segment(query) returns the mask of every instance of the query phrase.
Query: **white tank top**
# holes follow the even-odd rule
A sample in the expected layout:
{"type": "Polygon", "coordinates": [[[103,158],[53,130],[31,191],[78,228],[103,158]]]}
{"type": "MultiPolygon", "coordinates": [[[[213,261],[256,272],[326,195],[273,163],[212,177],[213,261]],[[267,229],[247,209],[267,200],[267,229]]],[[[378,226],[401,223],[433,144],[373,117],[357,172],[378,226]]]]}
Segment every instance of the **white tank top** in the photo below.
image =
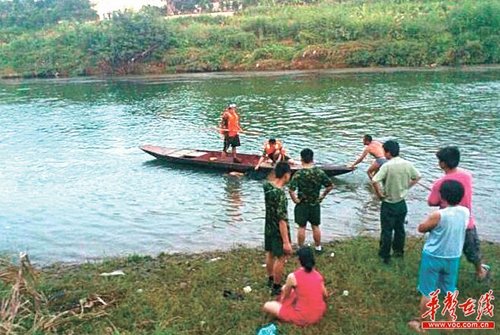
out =
{"type": "Polygon", "coordinates": [[[470,212],[467,208],[459,205],[449,207],[439,210],[441,218],[437,226],[432,230],[430,232],[424,245],[423,251],[435,257],[446,258],[458,258],[461,256],[465,237],[466,228],[469,221],[470,212]]]}

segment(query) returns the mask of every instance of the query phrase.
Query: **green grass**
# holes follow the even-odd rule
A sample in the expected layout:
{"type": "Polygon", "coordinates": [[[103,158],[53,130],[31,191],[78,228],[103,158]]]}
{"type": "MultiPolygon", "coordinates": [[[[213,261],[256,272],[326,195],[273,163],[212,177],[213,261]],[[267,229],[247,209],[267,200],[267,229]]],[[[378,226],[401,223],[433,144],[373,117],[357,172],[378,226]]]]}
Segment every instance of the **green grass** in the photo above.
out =
{"type": "MultiPolygon", "coordinates": [[[[262,304],[271,298],[266,283],[265,270],[262,266],[264,258],[264,251],[257,249],[237,248],[231,251],[189,255],[174,255],[162,254],[155,258],[135,255],[119,259],[109,259],[97,264],[84,264],[77,266],[55,265],[42,270],[37,288],[51,301],[45,308],[46,314],[52,314],[79,305],[79,300],[95,294],[112,303],[104,316],[85,318],[74,317],[56,329],[59,334],[163,334],[254,334],[257,327],[273,320],[260,311],[262,304]],[[223,290],[230,290],[244,295],[244,300],[232,300],[223,297],[223,290]],[[101,277],[99,273],[112,271],[122,269],[126,275],[114,277],[101,277]],[[252,293],[244,294],[242,290],[247,285],[252,287],[252,293]],[[216,256],[222,259],[211,262],[216,256]]],[[[328,303],[328,312],[319,324],[303,329],[287,324],[279,324],[280,334],[410,334],[406,327],[407,321],[417,315],[419,298],[416,288],[417,275],[422,244],[421,240],[413,238],[407,241],[405,260],[394,260],[391,265],[382,265],[377,256],[378,240],[370,238],[355,238],[326,245],[326,253],[317,257],[317,267],[324,275],[327,287],[333,294],[328,303]],[[341,296],[344,290],[349,290],[349,296],[341,296]],[[329,257],[333,250],[336,257],[329,257]]],[[[463,260],[459,277],[460,303],[470,296],[476,299],[490,288],[496,289],[500,276],[500,244],[482,243],[482,250],[493,269],[493,279],[489,285],[475,281],[472,265],[463,260]]],[[[293,258],[286,265],[286,273],[293,271],[297,264],[293,258]]],[[[84,314],[90,315],[95,310],[89,309],[84,314]]],[[[498,323],[498,314],[492,319],[498,323]]],[[[472,330],[462,334],[475,334],[472,330]]],[[[7,294],[4,286],[1,294],[7,294]]]]}

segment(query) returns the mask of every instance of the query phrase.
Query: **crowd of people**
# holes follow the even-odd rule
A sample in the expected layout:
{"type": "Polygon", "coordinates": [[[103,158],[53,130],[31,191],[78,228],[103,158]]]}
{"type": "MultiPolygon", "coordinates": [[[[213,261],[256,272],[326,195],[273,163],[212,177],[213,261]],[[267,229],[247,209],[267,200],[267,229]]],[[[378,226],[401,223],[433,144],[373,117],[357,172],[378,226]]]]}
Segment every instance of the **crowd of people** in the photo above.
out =
{"type": "MultiPolygon", "coordinates": [[[[255,170],[267,159],[275,168],[263,186],[265,197],[265,214],[264,247],[266,254],[266,268],[271,294],[279,299],[267,302],[263,306],[264,311],[284,321],[304,326],[319,322],[326,310],[325,300],[328,296],[322,275],[315,269],[314,254],[321,254],[323,250],[321,243],[321,203],[335,186],[324,171],[314,165],[314,152],[306,148],[301,151],[301,168],[293,175],[283,145],[274,138],[264,144],[264,150],[255,170]],[[283,287],[282,282],[285,261],[293,253],[288,213],[288,201],[285,188],[294,204],[294,220],[298,227],[297,239],[299,268],[287,277],[283,287]],[[304,245],[307,223],[310,223],[314,242],[314,250],[304,245]]],[[[419,316],[407,324],[412,329],[420,333],[423,312],[430,298],[430,294],[438,289],[443,293],[456,291],[461,253],[474,265],[478,281],[490,276],[490,267],[484,264],[472,209],[472,176],[469,172],[458,167],[460,160],[460,150],[453,145],[439,149],[436,155],[444,176],[433,183],[428,199],[428,206],[439,206],[418,227],[419,233],[428,233],[422,252],[418,281],[418,289],[422,295],[419,316]]],[[[422,176],[412,163],[400,157],[399,143],[393,139],[380,143],[367,134],[363,137],[364,151],[350,167],[354,168],[370,154],[374,159],[367,172],[375,194],[381,200],[380,213],[380,223],[381,229],[378,255],[383,264],[390,264],[392,257],[404,258],[406,236],[405,225],[408,210],[406,200],[409,190],[419,182],[422,176]]],[[[224,154],[232,145],[234,162],[238,162],[235,148],[241,144],[238,135],[241,130],[235,104],[231,104],[222,116],[221,131],[224,135],[224,154]]]]}

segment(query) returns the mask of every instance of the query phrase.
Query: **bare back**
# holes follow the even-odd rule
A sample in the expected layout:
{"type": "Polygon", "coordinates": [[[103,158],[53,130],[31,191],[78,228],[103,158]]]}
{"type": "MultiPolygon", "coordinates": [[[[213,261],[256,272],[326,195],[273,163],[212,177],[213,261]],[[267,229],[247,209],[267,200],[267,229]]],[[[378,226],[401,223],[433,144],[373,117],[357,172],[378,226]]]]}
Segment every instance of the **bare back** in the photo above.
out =
{"type": "Polygon", "coordinates": [[[381,142],[377,141],[373,141],[368,145],[366,146],[365,150],[371,155],[375,158],[385,158],[383,146],[381,142]]]}

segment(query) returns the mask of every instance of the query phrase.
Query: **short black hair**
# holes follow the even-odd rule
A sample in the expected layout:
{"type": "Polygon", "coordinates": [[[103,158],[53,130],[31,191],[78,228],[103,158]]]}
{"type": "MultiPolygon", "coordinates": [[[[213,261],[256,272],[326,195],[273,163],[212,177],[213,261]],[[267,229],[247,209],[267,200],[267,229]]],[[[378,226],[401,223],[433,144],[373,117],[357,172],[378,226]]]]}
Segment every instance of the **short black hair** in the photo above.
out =
{"type": "Polygon", "coordinates": [[[383,145],[384,151],[390,153],[392,157],[396,157],[399,156],[399,150],[400,152],[399,144],[397,141],[393,140],[387,140],[383,145]]]}
{"type": "Polygon", "coordinates": [[[270,138],[268,142],[271,144],[275,144],[276,143],[276,139],[274,138],[270,138]]]}
{"type": "Polygon", "coordinates": [[[441,185],[439,192],[440,192],[441,198],[445,200],[449,205],[454,206],[460,203],[464,195],[464,189],[463,185],[459,182],[455,180],[445,180],[441,185]]]}
{"type": "Polygon", "coordinates": [[[301,156],[302,161],[306,163],[310,163],[313,161],[314,153],[311,149],[307,148],[305,149],[303,149],[300,154],[301,156]]]}
{"type": "Polygon", "coordinates": [[[372,136],[368,134],[365,134],[363,138],[363,139],[368,141],[371,142],[372,140],[372,136]]]}
{"type": "Polygon", "coordinates": [[[314,255],[311,248],[303,246],[297,251],[297,255],[300,263],[307,273],[311,272],[315,265],[315,262],[314,255]]]}
{"type": "Polygon", "coordinates": [[[291,173],[291,169],[289,164],[286,162],[278,162],[275,167],[274,171],[277,178],[282,178],[285,174],[290,173],[291,173]]]}
{"type": "Polygon", "coordinates": [[[447,146],[447,147],[441,148],[436,154],[436,156],[440,162],[443,162],[448,168],[452,169],[456,168],[459,164],[460,160],[460,152],[457,146],[447,146]]]}

